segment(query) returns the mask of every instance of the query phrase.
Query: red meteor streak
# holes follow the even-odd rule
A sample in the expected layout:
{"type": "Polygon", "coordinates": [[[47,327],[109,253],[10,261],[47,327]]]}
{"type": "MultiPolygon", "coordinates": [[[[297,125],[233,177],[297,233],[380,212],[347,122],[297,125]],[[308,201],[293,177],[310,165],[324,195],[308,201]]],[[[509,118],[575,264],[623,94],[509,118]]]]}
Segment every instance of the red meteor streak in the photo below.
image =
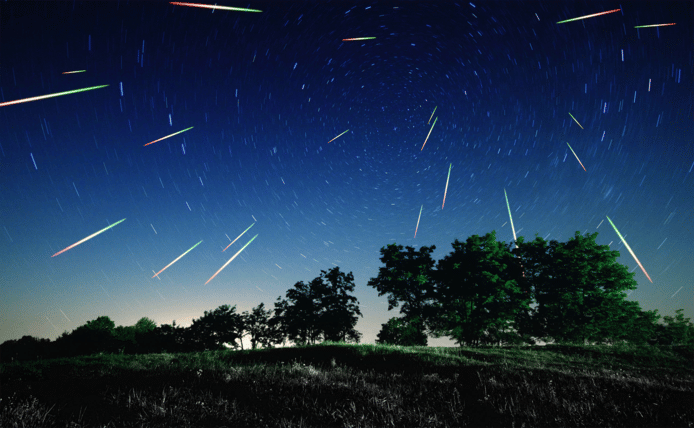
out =
{"type": "Polygon", "coordinates": [[[194,127],[189,127],[189,128],[182,130],[166,136],[159,139],[146,144],[143,147],[160,141],[171,137],[186,131],[191,129],[194,127]]]}
{"type": "Polygon", "coordinates": [[[71,94],[82,92],[90,90],[102,88],[108,86],[109,86],[107,83],[106,85],[102,85],[80,89],[73,90],[39,96],[22,99],[0,103],[0,107],[12,105],[27,102],[39,100],[71,94]]]}
{"type": "Polygon", "coordinates": [[[52,257],[54,257],[62,253],[79,245],[111,228],[114,227],[125,220],[125,218],[121,220],[95,233],[60,251],[53,255],[52,257]]]}

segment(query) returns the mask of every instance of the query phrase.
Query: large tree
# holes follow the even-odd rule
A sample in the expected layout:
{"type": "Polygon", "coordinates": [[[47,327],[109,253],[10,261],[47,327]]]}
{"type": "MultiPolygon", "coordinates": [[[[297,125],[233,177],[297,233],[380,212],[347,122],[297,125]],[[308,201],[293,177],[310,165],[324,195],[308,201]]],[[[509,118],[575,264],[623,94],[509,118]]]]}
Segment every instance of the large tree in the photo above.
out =
{"type": "Polygon", "coordinates": [[[510,250],[511,245],[496,240],[495,231],[482,236],[473,235],[464,242],[457,240],[452,244],[453,251],[438,262],[437,268],[436,295],[440,308],[439,313],[451,337],[459,344],[476,345],[487,342],[504,341],[511,341],[516,334],[511,331],[510,327],[518,312],[524,310],[528,310],[529,298],[518,285],[518,280],[522,275],[522,268],[510,250]]]}
{"type": "Polygon", "coordinates": [[[436,329],[434,320],[430,316],[435,305],[434,296],[434,270],[435,262],[432,256],[435,246],[423,246],[418,250],[410,246],[404,247],[400,245],[392,244],[380,249],[381,255],[380,259],[384,266],[379,269],[378,276],[369,280],[367,284],[377,290],[380,296],[387,295],[389,311],[401,305],[400,312],[403,316],[403,321],[412,327],[418,328],[421,334],[425,334],[427,328],[433,333],[436,329]]]}
{"type": "Polygon", "coordinates": [[[543,303],[546,335],[559,341],[575,341],[596,340],[601,341],[613,335],[614,325],[606,315],[613,311],[617,312],[622,302],[626,297],[625,291],[637,289],[637,284],[627,267],[616,262],[619,251],[610,250],[607,245],[598,245],[595,241],[597,233],[582,235],[577,231],[574,236],[566,242],[555,246],[551,259],[550,277],[542,284],[547,288],[538,290],[543,303]]]}
{"type": "Polygon", "coordinates": [[[203,316],[197,319],[194,319],[192,324],[187,330],[187,341],[191,344],[193,348],[198,350],[219,349],[224,349],[224,344],[228,344],[235,348],[239,346],[238,340],[240,341],[243,330],[243,319],[241,314],[236,313],[236,306],[222,305],[212,311],[205,311],[203,316]]]}
{"type": "Polygon", "coordinates": [[[357,299],[348,293],[354,291],[354,278],[351,272],[347,274],[340,271],[339,266],[326,271],[322,270],[320,276],[307,283],[302,281],[295,283],[294,288],[287,290],[286,299],[279,298],[275,304],[275,313],[271,325],[281,329],[283,335],[289,338],[292,342],[301,344],[314,343],[319,340],[350,341],[359,342],[361,335],[355,328],[358,317],[362,315],[359,309],[357,299]]]}

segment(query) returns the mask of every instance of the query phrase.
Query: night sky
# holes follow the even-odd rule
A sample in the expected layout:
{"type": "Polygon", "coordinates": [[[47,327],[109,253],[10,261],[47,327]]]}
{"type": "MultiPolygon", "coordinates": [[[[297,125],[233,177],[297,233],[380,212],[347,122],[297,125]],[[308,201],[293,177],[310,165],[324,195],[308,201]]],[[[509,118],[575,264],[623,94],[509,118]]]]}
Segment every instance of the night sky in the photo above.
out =
{"type": "MultiPolygon", "coordinates": [[[[269,307],[299,280],[308,282],[333,266],[354,274],[362,316],[357,325],[364,343],[373,343],[382,324],[400,312],[387,310],[387,299],[365,284],[378,273],[380,248],[392,243],[414,246],[436,245],[435,260],[450,253],[452,241],[496,230],[499,241],[514,240],[503,191],[507,190],[517,235],[566,241],[577,232],[599,233],[596,241],[620,252],[619,261],[633,271],[639,288],[627,297],[666,316],[681,308],[694,319],[694,150],[692,2],[449,2],[221,2],[217,4],[260,9],[262,13],[213,10],[172,5],[165,2],[0,2],[0,102],[102,85],[108,87],[0,108],[0,342],[28,335],[53,339],[103,314],[119,325],[133,325],[140,317],[184,325],[223,304],[237,305],[239,313],[263,302],[269,307]],[[651,276],[651,284],[605,218],[610,217],[651,276]],[[53,258],[58,251],[124,218],[121,224],[53,258]],[[256,239],[206,286],[205,282],[255,235],[256,239]],[[202,239],[204,241],[156,278],[151,277],[202,239]],[[621,11],[561,24],[557,21],[616,9],[621,11]],[[674,26],[635,29],[637,25],[676,23],[674,26]],[[144,147],[150,142],[190,127],[187,131],[144,147]],[[376,37],[365,41],[342,41],[354,37],[376,37]],[[252,224],[225,252],[221,251],[252,224]],[[450,180],[443,205],[449,166],[450,180]]],[[[430,346],[453,342],[429,339],[430,346]]]]}

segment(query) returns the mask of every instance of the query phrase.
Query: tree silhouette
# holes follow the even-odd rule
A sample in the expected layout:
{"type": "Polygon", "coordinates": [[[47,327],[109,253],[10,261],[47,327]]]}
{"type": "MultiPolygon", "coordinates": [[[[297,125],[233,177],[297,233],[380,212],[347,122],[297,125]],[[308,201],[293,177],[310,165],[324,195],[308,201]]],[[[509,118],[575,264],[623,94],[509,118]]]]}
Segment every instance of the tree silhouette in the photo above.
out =
{"type": "Polygon", "coordinates": [[[427,337],[419,319],[407,320],[403,318],[398,318],[394,317],[389,319],[387,323],[382,324],[381,330],[377,336],[376,343],[383,344],[388,344],[404,346],[427,346],[427,337]]]}
{"type": "Polygon", "coordinates": [[[529,309],[530,297],[521,290],[519,280],[522,276],[521,266],[510,251],[510,244],[496,241],[495,231],[482,236],[474,235],[468,238],[464,243],[457,240],[452,244],[453,251],[438,262],[436,276],[436,295],[439,306],[439,317],[443,322],[449,335],[460,344],[478,345],[484,342],[508,341],[518,336],[508,328],[520,311],[529,309]]]}
{"type": "Polygon", "coordinates": [[[265,310],[264,302],[253,308],[250,314],[246,310],[242,314],[244,325],[244,333],[250,337],[252,349],[256,349],[258,345],[269,347],[276,343],[280,343],[282,340],[276,328],[269,323],[272,316],[272,310],[265,310]]]}
{"type": "Polygon", "coordinates": [[[339,266],[326,271],[322,270],[320,276],[314,279],[307,284],[302,281],[296,283],[293,289],[289,289],[286,294],[286,299],[278,298],[275,304],[275,313],[271,325],[276,326],[283,335],[295,343],[302,344],[315,344],[317,340],[352,341],[359,342],[361,335],[355,328],[358,317],[362,315],[359,309],[357,299],[347,293],[354,290],[354,279],[351,272],[347,274],[340,271],[339,266]]]}
{"type": "Polygon", "coordinates": [[[429,247],[423,246],[418,250],[409,246],[405,248],[401,245],[391,244],[380,249],[383,267],[379,268],[378,276],[369,280],[367,285],[373,287],[379,292],[379,296],[387,295],[388,301],[388,311],[402,305],[400,311],[406,323],[412,327],[421,328],[420,332],[426,336],[424,332],[427,327],[432,331],[437,330],[431,317],[434,294],[434,269],[435,262],[431,255],[435,249],[433,245],[429,247]]]}
{"type": "Polygon", "coordinates": [[[237,349],[239,345],[236,341],[241,339],[243,328],[243,319],[241,315],[236,313],[236,306],[222,305],[212,311],[205,311],[203,316],[197,319],[194,319],[192,325],[186,330],[185,335],[186,340],[194,349],[199,350],[224,349],[224,344],[228,344],[237,349]]]}

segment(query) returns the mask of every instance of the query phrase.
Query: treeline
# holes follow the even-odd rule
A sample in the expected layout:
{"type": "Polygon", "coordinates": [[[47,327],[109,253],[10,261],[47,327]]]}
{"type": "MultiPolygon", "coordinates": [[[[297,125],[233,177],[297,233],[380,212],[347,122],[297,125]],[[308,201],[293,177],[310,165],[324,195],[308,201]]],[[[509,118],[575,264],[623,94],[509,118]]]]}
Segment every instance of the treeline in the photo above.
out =
{"type": "Polygon", "coordinates": [[[637,283],[624,265],[616,262],[619,253],[595,242],[598,233],[582,235],[578,232],[566,242],[548,241],[538,237],[528,243],[520,236],[514,249],[512,243],[498,242],[493,231],[483,236],[473,235],[464,242],[456,240],[450,253],[436,263],[431,256],[436,246],[423,246],[419,249],[392,244],[381,249],[381,266],[378,276],[369,280],[368,285],[377,288],[379,295],[387,295],[390,309],[400,306],[401,317],[392,319],[383,326],[377,342],[407,345],[426,345],[428,336],[438,337],[447,336],[461,345],[474,346],[482,344],[533,344],[540,340],[547,342],[596,343],[629,342],[639,344],[694,344],[694,325],[677,309],[675,318],[664,316],[662,324],[657,310],[643,311],[637,301],[626,301],[626,290],[636,290],[637,283]]]}
{"type": "MultiPolygon", "coordinates": [[[[578,232],[566,242],[546,241],[538,237],[528,243],[520,236],[515,244],[496,241],[495,232],[483,236],[473,235],[464,242],[456,240],[450,253],[436,263],[432,257],[435,246],[415,248],[392,244],[382,248],[378,275],[367,283],[388,298],[389,310],[399,307],[401,316],[382,325],[376,343],[426,346],[428,337],[449,337],[460,345],[473,346],[488,344],[533,344],[537,341],[612,343],[622,341],[640,344],[694,344],[694,326],[678,309],[674,318],[665,316],[662,324],[657,310],[643,311],[637,302],[626,300],[625,290],[636,290],[637,284],[625,266],[615,262],[620,253],[594,241],[598,233],[582,235],[578,232]]],[[[177,326],[175,322],[158,326],[151,319],[142,318],[134,326],[117,326],[108,316],[101,316],[52,341],[28,336],[4,342],[0,347],[2,361],[66,357],[104,352],[119,353],[185,352],[242,347],[242,339],[247,337],[253,349],[288,343],[313,344],[322,341],[360,342],[361,334],[355,328],[360,313],[358,300],[351,294],[355,287],[352,273],[345,274],[336,266],[307,283],[298,282],[274,303],[274,310],[266,309],[263,302],[249,312],[237,313],[236,306],[223,305],[193,321],[190,327],[177,326]]]]}

